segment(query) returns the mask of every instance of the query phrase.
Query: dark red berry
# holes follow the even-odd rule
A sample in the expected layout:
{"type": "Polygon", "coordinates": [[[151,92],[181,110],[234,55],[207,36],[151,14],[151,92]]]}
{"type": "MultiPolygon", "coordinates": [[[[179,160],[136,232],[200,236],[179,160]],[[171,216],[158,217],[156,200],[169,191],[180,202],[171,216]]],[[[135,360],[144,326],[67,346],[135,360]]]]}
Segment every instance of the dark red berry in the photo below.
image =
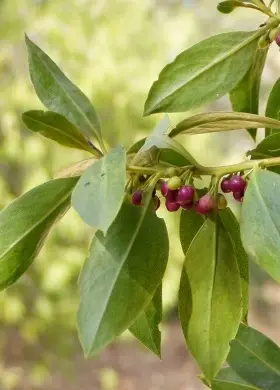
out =
{"type": "Polygon", "coordinates": [[[165,197],[167,196],[168,190],[168,184],[167,182],[163,182],[161,186],[161,194],[165,197]]]}
{"type": "Polygon", "coordinates": [[[166,197],[166,198],[168,202],[172,202],[176,203],[177,196],[178,192],[178,190],[168,190],[166,197]]]}
{"type": "Polygon", "coordinates": [[[193,202],[189,202],[191,203],[187,203],[183,205],[181,205],[181,208],[185,210],[188,210],[193,208],[193,202]]]}
{"type": "Polygon", "coordinates": [[[193,187],[189,185],[183,185],[178,191],[178,193],[176,198],[176,202],[181,205],[192,202],[194,197],[194,194],[195,192],[193,187]]]}
{"type": "Polygon", "coordinates": [[[171,202],[167,200],[166,201],[165,206],[166,204],[166,209],[170,212],[174,212],[178,210],[180,207],[180,205],[179,204],[175,202],[171,202]]]}
{"type": "Polygon", "coordinates": [[[242,176],[234,175],[233,175],[230,180],[230,187],[232,192],[240,192],[244,191],[244,190],[246,186],[246,182],[243,178],[242,176]]]}
{"type": "Polygon", "coordinates": [[[222,180],[221,185],[221,190],[225,193],[229,193],[231,192],[230,179],[226,178],[222,180]]]}
{"type": "Polygon", "coordinates": [[[141,205],[143,195],[143,191],[142,190],[138,190],[134,192],[131,199],[132,203],[133,204],[137,206],[141,205]]]}
{"type": "Polygon", "coordinates": [[[205,215],[213,211],[216,207],[216,202],[215,198],[211,195],[210,194],[206,194],[198,200],[195,206],[196,211],[200,214],[203,215],[205,215]]]}
{"type": "Polygon", "coordinates": [[[234,199],[238,201],[239,202],[243,202],[244,195],[244,191],[240,191],[242,192],[234,192],[233,195],[234,199]]]}
{"type": "Polygon", "coordinates": [[[280,46],[280,34],[279,34],[275,37],[275,41],[278,46],[280,46]]]}
{"type": "Polygon", "coordinates": [[[160,200],[158,196],[156,194],[153,199],[153,210],[156,211],[159,209],[160,205],[160,200]]]}

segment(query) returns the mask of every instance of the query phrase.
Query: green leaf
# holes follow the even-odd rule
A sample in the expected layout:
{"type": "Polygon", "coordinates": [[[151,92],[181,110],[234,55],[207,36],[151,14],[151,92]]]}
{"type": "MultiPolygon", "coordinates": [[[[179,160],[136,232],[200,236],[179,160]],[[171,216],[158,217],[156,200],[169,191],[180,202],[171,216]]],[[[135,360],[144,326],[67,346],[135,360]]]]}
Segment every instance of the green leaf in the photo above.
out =
{"type": "Polygon", "coordinates": [[[94,158],[90,158],[75,163],[63,168],[56,173],[55,178],[75,177],[79,177],[96,161],[94,158]]]}
{"type": "Polygon", "coordinates": [[[124,204],[117,217],[105,237],[99,230],[93,240],[88,258],[83,268],[79,282],[81,301],[78,314],[78,324],[80,339],[86,356],[91,356],[96,354],[135,322],[140,314],[152,300],[162,280],[167,263],[169,250],[167,230],[164,221],[158,218],[147,201],[143,207],[136,207],[130,204],[124,204]]]}
{"type": "Polygon", "coordinates": [[[234,371],[242,378],[258,388],[265,390],[278,390],[280,387],[280,349],[274,342],[261,333],[254,329],[241,324],[235,339],[231,343],[231,349],[227,360],[234,371]]]}
{"type": "Polygon", "coordinates": [[[180,226],[179,230],[180,234],[180,240],[182,248],[184,254],[186,254],[195,236],[205,221],[205,218],[201,215],[197,213],[194,209],[189,209],[191,210],[183,210],[181,211],[180,222],[180,226]]]}
{"type": "MultiPolygon", "coordinates": [[[[267,103],[266,112],[266,116],[272,118],[279,120],[280,118],[280,77],[275,84],[272,89],[267,103]]],[[[279,131],[280,127],[280,125],[278,129],[273,131],[273,128],[271,128],[267,127],[266,132],[266,136],[273,134],[273,132],[279,131]]]]}
{"type": "Polygon", "coordinates": [[[280,282],[280,215],[279,204],[280,178],[278,174],[272,172],[256,169],[250,177],[249,185],[246,190],[242,208],[240,225],[241,231],[241,238],[245,249],[249,256],[277,281],[280,282]]]}
{"type": "Polygon", "coordinates": [[[153,85],[149,93],[148,98],[145,104],[145,116],[157,112],[179,112],[186,111],[210,102],[223,96],[235,87],[235,86],[243,77],[252,63],[253,56],[256,48],[258,37],[262,34],[262,30],[251,32],[236,32],[226,33],[214,36],[200,42],[182,53],[170,64],[165,67],[160,74],[158,79],[153,85]]]}
{"type": "MultiPolygon", "coordinates": [[[[261,159],[275,157],[279,157],[280,155],[280,132],[274,132],[276,133],[270,135],[265,138],[258,144],[256,148],[252,150],[247,152],[247,155],[251,156],[251,160],[258,159],[256,160],[261,159]]],[[[280,172],[280,168],[279,166],[275,166],[273,167],[269,167],[268,170],[275,172],[279,174],[280,172]]]]}
{"type": "Polygon", "coordinates": [[[229,341],[235,337],[242,314],[241,301],[240,275],[234,251],[228,234],[219,220],[217,222],[207,219],[193,239],[186,254],[181,280],[179,296],[179,310],[182,327],[188,347],[198,364],[208,382],[211,382],[224,362],[229,351],[229,341]]]}
{"type": "Polygon", "coordinates": [[[135,322],[131,325],[129,329],[132,334],[144,345],[159,357],[161,357],[161,333],[159,329],[159,325],[162,320],[162,286],[160,285],[155,294],[151,302],[147,305],[145,309],[140,315],[135,322]]]}
{"type": "MultiPolygon", "coordinates": [[[[95,155],[96,150],[90,146],[89,142],[85,138],[74,125],[61,115],[54,112],[49,111],[45,112],[40,110],[32,110],[22,114],[22,118],[23,122],[28,129],[34,132],[39,133],[43,136],[50,139],[55,141],[64,146],[78,149],[85,150],[95,155]]],[[[98,155],[100,156],[100,152],[98,155]]]]}
{"type": "Polygon", "coordinates": [[[1,211],[0,216],[0,288],[1,290],[13,284],[29,267],[39,252],[53,224],[62,217],[69,207],[71,193],[78,179],[70,178],[72,179],[59,179],[48,182],[35,188],[18,198],[1,211]]]}
{"type": "Polygon", "coordinates": [[[45,53],[26,36],[26,42],[29,58],[29,70],[32,83],[39,98],[46,108],[50,110],[58,113],[64,116],[86,135],[90,136],[94,135],[99,140],[101,136],[101,130],[99,121],[95,110],[88,98],[84,95],[82,91],[72,83],[46,53],[45,53]]]}
{"type": "Polygon", "coordinates": [[[214,380],[212,384],[212,390],[263,390],[259,387],[256,387],[250,384],[240,377],[229,367],[222,369],[214,380]]]}
{"type": "Polygon", "coordinates": [[[269,126],[273,128],[278,128],[280,125],[280,121],[273,119],[253,114],[232,112],[213,112],[211,113],[204,113],[189,117],[178,124],[170,133],[170,137],[173,137],[179,134],[201,134],[213,132],[221,132],[248,128],[255,128],[269,126]]]}
{"type": "Polygon", "coordinates": [[[228,0],[226,1],[220,2],[217,7],[217,8],[221,13],[228,14],[235,10],[234,9],[239,7],[250,8],[257,10],[259,10],[259,8],[251,4],[244,4],[244,1],[232,0],[228,0]]]}
{"type": "Polygon", "coordinates": [[[249,260],[248,256],[243,247],[240,234],[240,227],[239,223],[230,208],[228,208],[219,211],[219,215],[224,226],[230,238],[236,257],[239,269],[242,294],[243,313],[242,320],[247,322],[248,311],[249,305],[249,260]]]}
{"type": "MultiPolygon", "coordinates": [[[[244,112],[254,114],[258,114],[259,110],[259,96],[261,80],[262,75],[267,56],[268,49],[262,49],[264,50],[257,49],[255,52],[252,64],[248,71],[242,79],[230,93],[230,98],[232,105],[234,111],[240,112],[244,112]]],[[[256,137],[257,130],[249,127],[248,131],[251,135],[254,140],[256,137]]]]}
{"type": "Polygon", "coordinates": [[[116,217],[121,207],[124,196],[126,176],[126,151],[122,146],[118,146],[110,151],[109,153],[89,167],[81,177],[72,194],[72,205],[84,221],[91,226],[101,230],[106,233],[108,229],[116,217]]]}

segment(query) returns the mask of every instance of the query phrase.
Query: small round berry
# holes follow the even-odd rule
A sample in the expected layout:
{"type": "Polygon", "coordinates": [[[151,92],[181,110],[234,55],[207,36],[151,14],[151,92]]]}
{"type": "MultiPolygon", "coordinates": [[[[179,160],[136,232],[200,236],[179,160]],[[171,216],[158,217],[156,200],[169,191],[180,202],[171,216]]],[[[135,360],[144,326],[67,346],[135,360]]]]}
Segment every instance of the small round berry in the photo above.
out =
{"type": "Polygon", "coordinates": [[[167,200],[166,201],[165,206],[166,204],[166,209],[170,212],[176,212],[180,207],[180,205],[179,204],[175,202],[171,202],[167,200]]]}
{"type": "Polygon", "coordinates": [[[135,191],[132,195],[132,199],[131,197],[132,204],[136,205],[137,206],[141,205],[142,200],[143,196],[143,192],[142,190],[139,190],[135,191]]]}
{"type": "Polygon", "coordinates": [[[188,203],[181,205],[181,208],[185,210],[188,210],[193,208],[193,202],[189,202],[191,203],[188,203]]]}
{"type": "Polygon", "coordinates": [[[278,46],[280,46],[280,33],[276,36],[275,41],[278,46]]]}
{"type": "Polygon", "coordinates": [[[153,199],[153,210],[156,211],[159,209],[160,205],[160,200],[158,196],[156,194],[153,199]]]}
{"type": "Polygon", "coordinates": [[[211,195],[210,194],[206,194],[198,200],[195,206],[195,209],[199,214],[204,215],[208,214],[216,208],[216,202],[215,198],[211,195]]]}
{"type": "Polygon", "coordinates": [[[231,192],[230,179],[228,178],[224,178],[221,183],[221,190],[225,193],[229,193],[231,192]]]}
{"type": "Polygon", "coordinates": [[[168,190],[168,184],[167,182],[163,182],[161,186],[161,194],[165,197],[167,196],[168,190]]]}
{"type": "Polygon", "coordinates": [[[182,184],[182,182],[180,178],[181,177],[175,176],[174,176],[170,178],[168,182],[168,189],[171,190],[175,190],[179,189],[182,184]]]}
{"type": "Polygon", "coordinates": [[[240,192],[244,191],[244,190],[246,186],[246,182],[243,178],[242,176],[234,175],[233,175],[230,180],[230,187],[232,192],[240,192]]]}
{"type": "Polygon", "coordinates": [[[226,198],[221,194],[219,192],[216,196],[216,201],[218,209],[221,210],[225,209],[227,206],[227,202],[226,198]]]}
{"type": "Polygon", "coordinates": [[[168,190],[166,197],[167,201],[170,202],[174,202],[176,203],[177,196],[178,192],[178,190],[168,190]]]}
{"type": "Polygon", "coordinates": [[[192,202],[194,197],[195,192],[193,187],[189,185],[183,185],[179,190],[177,195],[176,202],[181,205],[192,202]]]}
{"type": "Polygon", "coordinates": [[[243,201],[244,195],[244,191],[239,191],[241,192],[233,192],[233,196],[236,201],[237,199],[237,201],[242,203],[243,201]]]}

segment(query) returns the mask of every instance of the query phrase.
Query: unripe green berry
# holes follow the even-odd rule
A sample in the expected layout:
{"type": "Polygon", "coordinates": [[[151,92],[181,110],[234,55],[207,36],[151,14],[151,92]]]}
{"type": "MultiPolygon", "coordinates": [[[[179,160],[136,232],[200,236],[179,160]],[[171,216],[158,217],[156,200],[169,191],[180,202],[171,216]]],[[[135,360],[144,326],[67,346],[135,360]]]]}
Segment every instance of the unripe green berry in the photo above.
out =
{"type": "Polygon", "coordinates": [[[221,210],[225,209],[227,206],[227,202],[226,198],[221,194],[219,192],[216,196],[216,201],[218,209],[221,210]]]}
{"type": "Polygon", "coordinates": [[[174,176],[176,176],[177,172],[176,168],[168,168],[166,171],[166,176],[170,177],[170,178],[174,176]]]}
{"type": "Polygon", "coordinates": [[[279,24],[279,20],[274,17],[270,17],[267,21],[266,24],[268,27],[273,28],[277,27],[279,24]]]}
{"type": "Polygon", "coordinates": [[[267,38],[267,36],[261,36],[258,42],[258,45],[259,49],[264,49],[268,47],[270,43],[270,42],[267,38]]]}
{"type": "Polygon", "coordinates": [[[174,176],[170,178],[168,182],[168,189],[171,190],[175,190],[179,189],[182,184],[181,178],[177,176],[174,176]]]}
{"type": "Polygon", "coordinates": [[[277,36],[280,32],[280,28],[278,27],[276,28],[274,28],[270,31],[269,36],[270,40],[273,41],[275,40],[277,36]]]}

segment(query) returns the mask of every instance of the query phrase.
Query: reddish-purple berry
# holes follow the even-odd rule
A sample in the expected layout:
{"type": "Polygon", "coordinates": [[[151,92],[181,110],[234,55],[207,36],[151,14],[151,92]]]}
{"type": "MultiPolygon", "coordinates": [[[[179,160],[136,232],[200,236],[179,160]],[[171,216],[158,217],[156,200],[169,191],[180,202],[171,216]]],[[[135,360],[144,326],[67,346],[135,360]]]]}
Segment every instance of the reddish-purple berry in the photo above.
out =
{"type": "Polygon", "coordinates": [[[194,194],[195,192],[193,187],[189,185],[183,185],[178,191],[178,193],[176,198],[176,202],[181,205],[192,202],[194,197],[194,194]]]}
{"type": "Polygon", "coordinates": [[[215,198],[211,195],[209,194],[207,194],[205,195],[199,199],[195,206],[196,211],[200,214],[203,215],[205,215],[213,211],[216,207],[216,202],[215,198]]]}
{"type": "Polygon", "coordinates": [[[232,192],[243,192],[246,186],[246,182],[243,178],[242,176],[234,175],[233,175],[230,180],[230,187],[232,192]]]}
{"type": "Polygon", "coordinates": [[[163,182],[161,186],[161,194],[165,197],[167,196],[168,190],[168,184],[167,182],[163,182]]]}
{"type": "Polygon", "coordinates": [[[154,211],[157,211],[159,209],[160,205],[160,200],[158,196],[156,194],[153,199],[153,204],[154,208],[153,206],[154,211]]]}
{"type": "Polygon", "coordinates": [[[221,185],[221,190],[225,193],[230,193],[231,191],[230,179],[226,178],[222,180],[221,185]]]}
{"type": "Polygon", "coordinates": [[[176,212],[180,207],[180,205],[178,203],[169,201],[170,200],[166,200],[165,206],[166,204],[166,209],[170,212],[176,212]]]}
{"type": "Polygon", "coordinates": [[[141,205],[143,195],[143,191],[142,190],[138,190],[134,192],[131,199],[132,203],[133,204],[137,206],[141,205]]]}
{"type": "Polygon", "coordinates": [[[240,191],[242,192],[234,192],[233,195],[234,199],[238,201],[239,202],[243,202],[244,195],[244,191],[240,191]]]}
{"type": "Polygon", "coordinates": [[[187,203],[183,205],[181,205],[181,208],[185,210],[188,210],[193,208],[193,202],[189,202],[191,203],[187,203]]]}
{"type": "Polygon", "coordinates": [[[178,190],[168,190],[166,197],[166,199],[168,202],[172,202],[176,203],[177,196],[178,192],[178,190]]]}
{"type": "Polygon", "coordinates": [[[277,44],[280,48],[280,34],[278,34],[275,38],[276,45],[277,44]]]}

